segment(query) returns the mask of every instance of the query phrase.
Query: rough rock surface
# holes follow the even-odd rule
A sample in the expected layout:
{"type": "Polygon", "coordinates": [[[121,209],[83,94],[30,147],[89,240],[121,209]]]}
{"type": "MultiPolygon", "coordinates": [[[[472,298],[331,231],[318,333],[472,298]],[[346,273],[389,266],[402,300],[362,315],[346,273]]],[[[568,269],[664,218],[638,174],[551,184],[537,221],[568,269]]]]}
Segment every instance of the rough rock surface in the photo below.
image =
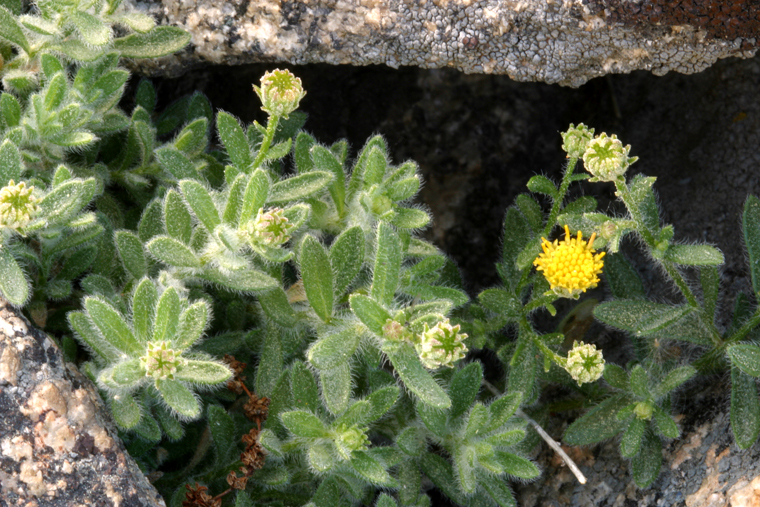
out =
{"type": "Polygon", "coordinates": [[[673,71],[690,74],[703,70],[722,57],[754,55],[760,23],[760,7],[755,0],[486,0],[253,0],[169,0],[153,1],[127,0],[132,5],[157,17],[161,23],[182,26],[192,34],[192,44],[184,53],[159,60],[133,62],[136,69],[143,73],[177,75],[198,62],[233,64],[258,62],[323,63],[360,65],[385,64],[394,67],[410,65],[426,68],[452,67],[468,73],[506,74],[516,81],[540,81],[576,87],[597,76],[643,69],[660,75],[673,71]]]}
{"type": "Polygon", "coordinates": [[[64,362],[60,349],[48,336],[34,328],[5,301],[0,300],[0,506],[49,507],[96,506],[101,507],[165,507],[165,503],[125,450],[109,417],[109,413],[91,382],[70,364],[64,362]]]}

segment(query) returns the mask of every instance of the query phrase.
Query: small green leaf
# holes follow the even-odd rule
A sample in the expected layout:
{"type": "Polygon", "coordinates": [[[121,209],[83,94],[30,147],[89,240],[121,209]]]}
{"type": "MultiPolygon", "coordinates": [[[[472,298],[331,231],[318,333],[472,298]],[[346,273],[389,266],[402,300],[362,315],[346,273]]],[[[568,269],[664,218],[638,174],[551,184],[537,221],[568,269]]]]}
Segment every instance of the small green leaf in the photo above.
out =
{"type": "Polygon", "coordinates": [[[253,293],[270,290],[280,285],[278,281],[265,273],[250,268],[238,270],[230,273],[221,271],[206,267],[203,272],[199,273],[198,277],[207,281],[224,286],[230,289],[253,293]]]}
{"type": "Polygon", "coordinates": [[[322,386],[322,393],[326,406],[331,413],[336,414],[342,413],[347,407],[351,393],[351,368],[348,362],[343,362],[328,370],[320,370],[320,382],[322,386]]]}
{"type": "Polygon", "coordinates": [[[147,264],[142,243],[136,234],[130,231],[120,230],[115,233],[115,242],[119,256],[126,271],[135,279],[139,279],[147,274],[147,264]]]}
{"type": "Polygon", "coordinates": [[[67,17],[76,27],[85,42],[94,46],[102,46],[111,41],[111,31],[110,27],[106,25],[98,18],[86,12],[78,11],[74,11],[67,17]]]}
{"type": "Polygon", "coordinates": [[[760,433],[760,403],[755,379],[744,373],[739,368],[731,367],[731,408],[730,412],[731,428],[737,445],[742,449],[747,449],[755,443],[760,433]]]}
{"type": "Polygon", "coordinates": [[[202,336],[208,322],[209,311],[207,303],[203,300],[199,300],[194,303],[184,310],[180,315],[178,332],[176,338],[173,343],[175,347],[181,350],[188,349],[198,342],[202,336]]]}
{"type": "MultiPolygon", "coordinates": [[[[602,303],[594,307],[594,316],[604,323],[622,330],[630,332],[638,336],[650,336],[657,332],[662,330],[675,323],[694,310],[686,305],[678,306],[673,306],[646,301],[636,300],[622,300],[602,303]]],[[[676,335],[671,338],[681,338],[676,335]]]]}
{"type": "Polygon", "coordinates": [[[480,481],[480,485],[484,488],[490,497],[501,507],[517,507],[517,504],[511,491],[505,481],[495,480],[486,480],[480,481]]]}
{"type": "Polygon", "coordinates": [[[179,381],[167,379],[159,379],[155,381],[155,386],[168,406],[175,411],[182,417],[190,419],[196,419],[201,413],[199,401],[187,387],[179,381]]]}
{"type": "Polygon", "coordinates": [[[483,374],[480,362],[473,362],[456,372],[451,382],[449,389],[449,395],[452,400],[452,404],[449,416],[450,421],[457,421],[469,410],[479,391],[483,380],[483,374]]]}
{"type": "Polygon", "coordinates": [[[329,436],[329,433],[320,419],[310,412],[300,410],[282,413],[280,419],[284,426],[292,433],[297,436],[307,438],[323,438],[329,436]]]}
{"type": "Polygon", "coordinates": [[[144,353],[143,347],[135,338],[131,330],[121,314],[112,306],[104,301],[93,297],[86,297],[84,301],[84,305],[87,310],[88,315],[100,332],[103,338],[115,348],[124,354],[134,356],[144,353]]]}
{"type": "Polygon", "coordinates": [[[191,41],[191,35],[180,27],[170,26],[158,26],[149,32],[144,34],[137,33],[114,40],[114,48],[120,51],[122,57],[127,58],[155,58],[168,55],[177,52],[186,46],[191,41]]]}
{"type": "Polygon", "coordinates": [[[516,265],[517,256],[523,250],[530,240],[533,234],[527,221],[523,215],[515,206],[508,208],[504,222],[504,234],[502,248],[502,267],[501,271],[503,280],[507,287],[512,288],[519,280],[520,272],[516,265]]]}
{"type": "Polygon", "coordinates": [[[422,365],[414,349],[409,344],[404,343],[394,351],[387,354],[397,373],[407,388],[418,397],[423,402],[437,408],[442,409],[449,408],[452,402],[446,393],[435,381],[431,375],[422,365]]]}
{"type": "Polygon", "coordinates": [[[362,322],[368,329],[379,336],[383,336],[382,328],[391,317],[385,308],[370,297],[359,294],[354,294],[349,299],[350,305],[353,312],[362,322]]]}
{"type": "Polygon", "coordinates": [[[341,163],[334,154],[324,147],[319,145],[314,145],[311,149],[311,154],[312,160],[316,169],[330,172],[335,176],[329,187],[329,191],[334,202],[339,216],[343,216],[343,212],[345,207],[345,195],[346,191],[345,184],[345,174],[341,163]]]}
{"type": "Polygon", "coordinates": [[[0,290],[5,298],[14,306],[23,306],[29,298],[29,286],[20,267],[10,252],[4,247],[0,247],[0,290]]]}
{"type": "Polygon", "coordinates": [[[2,5],[0,5],[0,37],[20,47],[28,54],[30,51],[30,46],[22,28],[16,19],[16,16],[2,5]]]}
{"type": "Polygon", "coordinates": [[[493,431],[503,426],[512,417],[519,407],[522,401],[523,397],[522,393],[518,391],[508,393],[494,401],[489,406],[490,417],[488,423],[484,429],[487,432],[493,431]]]}
{"type": "Polygon", "coordinates": [[[695,266],[718,266],[724,263],[724,255],[717,249],[708,245],[670,245],[665,254],[665,259],[677,264],[695,266]]]}
{"type": "Polygon", "coordinates": [[[50,80],[44,93],[45,93],[44,106],[47,111],[55,111],[61,105],[66,93],[68,85],[65,74],[64,72],[58,72],[50,80]]]}
{"type": "Polygon", "coordinates": [[[647,423],[643,420],[636,417],[633,417],[629,423],[627,428],[624,433],[620,443],[620,452],[623,457],[630,458],[639,453],[643,436],[646,429],[647,423]]]}
{"type": "Polygon", "coordinates": [[[431,219],[430,215],[426,212],[422,210],[414,208],[397,208],[394,215],[389,220],[393,225],[401,229],[417,229],[425,227],[430,223],[431,219]]]}
{"type": "Polygon", "coordinates": [[[339,332],[326,335],[320,338],[312,344],[307,353],[307,357],[310,363],[320,370],[329,370],[347,362],[356,350],[360,342],[361,335],[354,327],[350,327],[339,332]]]}
{"type": "Polygon", "coordinates": [[[291,371],[291,388],[294,407],[307,410],[313,413],[318,411],[321,406],[317,384],[312,373],[302,361],[296,361],[293,365],[291,371]]]}
{"type": "MultiPolygon", "coordinates": [[[[209,118],[201,117],[186,125],[174,140],[174,146],[183,153],[190,156],[201,154],[205,150],[208,145],[208,132],[209,118]]],[[[181,178],[190,178],[193,176],[183,176],[181,178]]]]}
{"type": "Polygon", "coordinates": [[[169,286],[161,295],[157,303],[154,323],[153,342],[159,342],[164,341],[171,342],[175,335],[178,327],[180,314],[180,298],[175,288],[169,286]]]}
{"type": "Polygon", "coordinates": [[[311,155],[311,148],[316,142],[312,136],[304,132],[299,132],[296,139],[295,144],[294,154],[297,172],[301,174],[311,171],[314,167],[311,155]]]}
{"type": "Polygon", "coordinates": [[[193,268],[201,268],[201,263],[197,256],[188,246],[174,238],[167,236],[158,236],[150,240],[146,246],[151,255],[157,259],[171,266],[193,268]]]}
{"type": "Polygon", "coordinates": [[[158,300],[158,296],[156,288],[153,282],[149,278],[144,278],[137,284],[132,301],[132,312],[133,326],[136,337],[140,342],[147,343],[150,339],[152,335],[152,330],[155,307],[158,300]]]}
{"type": "Polygon", "coordinates": [[[608,254],[604,259],[604,275],[614,297],[618,299],[646,299],[646,292],[641,279],[635,269],[626,259],[622,253],[608,254]]]}
{"type": "Polygon", "coordinates": [[[228,367],[222,364],[213,361],[185,360],[186,362],[178,368],[174,376],[176,380],[199,384],[212,385],[224,382],[231,378],[232,373],[228,367]]]}
{"type": "Polygon", "coordinates": [[[590,445],[613,437],[622,430],[622,422],[617,419],[616,413],[631,403],[631,399],[627,395],[619,394],[606,399],[570,425],[565,432],[563,439],[568,445],[590,445]]]}
{"type": "Polygon", "coordinates": [[[99,383],[113,389],[129,389],[135,387],[140,383],[147,379],[145,371],[141,365],[139,359],[135,358],[129,360],[123,361],[107,369],[101,371],[98,377],[99,383]]]}
{"type": "Polygon", "coordinates": [[[738,368],[744,373],[753,377],[760,377],[760,348],[756,345],[748,343],[731,344],[727,349],[727,353],[731,361],[732,365],[738,368]]]}
{"type": "Polygon", "coordinates": [[[379,419],[391,409],[399,398],[400,391],[397,386],[388,386],[375,391],[366,399],[370,404],[370,410],[367,414],[366,419],[367,422],[373,422],[379,419]]]}
{"type": "Polygon", "coordinates": [[[355,226],[345,230],[336,238],[329,251],[330,263],[335,274],[334,286],[336,296],[341,295],[356,277],[364,263],[365,243],[364,233],[360,226],[355,226]]]}
{"type": "Polygon", "coordinates": [[[83,312],[73,311],[66,314],[71,328],[82,342],[101,359],[109,363],[117,362],[120,358],[120,352],[109,342],[101,337],[96,328],[83,312]]]}
{"type": "Polygon", "coordinates": [[[555,199],[558,197],[558,190],[555,184],[545,176],[539,175],[535,175],[527,182],[527,187],[530,191],[544,194],[555,199]]]}
{"type": "Polygon", "coordinates": [[[630,382],[630,388],[632,393],[641,399],[650,399],[649,381],[647,371],[638,363],[631,371],[629,382],[630,382]]]}
{"type": "MultiPolygon", "coordinates": [[[[486,438],[485,441],[494,446],[501,447],[510,447],[515,445],[522,441],[525,437],[525,431],[521,429],[517,429],[513,430],[509,430],[486,438]]],[[[489,430],[486,427],[480,434],[486,433],[489,430]]]]}
{"type": "Polygon", "coordinates": [[[364,451],[353,451],[350,463],[351,467],[361,476],[373,484],[385,485],[389,485],[392,481],[384,466],[364,451]]]}
{"type": "Polygon", "coordinates": [[[654,423],[661,434],[667,438],[676,438],[680,435],[676,422],[663,409],[658,406],[654,406],[654,423]]]}
{"type": "Polygon", "coordinates": [[[226,149],[232,163],[241,171],[248,173],[253,162],[250,151],[250,148],[245,133],[237,120],[229,114],[221,110],[217,115],[217,127],[220,138],[226,149]]]}
{"type": "Polygon", "coordinates": [[[110,407],[115,421],[120,428],[126,430],[132,429],[140,422],[141,416],[141,412],[140,407],[131,394],[122,394],[110,398],[110,407]]]}
{"type": "Polygon", "coordinates": [[[403,257],[401,242],[397,234],[393,231],[392,227],[384,222],[379,222],[377,237],[377,247],[372,284],[370,291],[371,296],[382,305],[390,305],[394,299],[399,280],[400,267],[403,257]]]}
{"type": "Polygon", "coordinates": [[[745,203],[742,218],[742,227],[744,235],[744,240],[747,250],[749,258],[748,262],[750,270],[754,294],[760,293],[760,200],[755,196],[749,195],[745,203]]]}
{"type": "Polygon", "coordinates": [[[56,225],[70,221],[78,212],[91,201],[96,189],[96,182],[94,178],[90,178],[86,180],[76,179],[67,181],[56,187],[53,190],[43,197],[39,204],[41,211],[41,215],[46,218],[48,225],[56,225]]]}
{"type": "Polygon", "coordinates": [[[622,390],[629,390],[629,382],[628,375],[624,369],[616,365],[610,363],[606,363],[603,375],[606,381],[614,388],[622,390]]]}
{"type": "Polygon", "coordinates": [[[216,451],[216,461],[217,465],[226,465],[230,452],[236,444],[235,431],[235,424],[225,409],[217,405],[210,405],[207,411],[208,427],[212,437],[216,451]]]}
{"type": "Polygon", "coordinates": [[[307,235],[302,242],[300,248],[299,263],[305,292],[310,304],[319,317],[327,323],[332,318],[334,300],[333,281],[333,274],[328,255],[322,244],[311,235],[307,235]]]}
{"type": "Polygon", "coordinates": [[[192,162],[186,155],[176,148],[170,146],[166,146],[155,151],[155,156],[161,167],[178,180],[187,179],[200,179],[198,172],[192,162]]]}
{"type": "Polygon", "coordinates": [[[702,289],[704,309],[704,313],[709,322],[714,320],[718,300],[720,280],[720,276],[717,268],[708,266],[704,267],[699,270],[700,282],[702,289]]]}
{"type": "Polygon", "coordinates": [[[522,314],[522,306],[513,293],[507,291],[502,289],[487,289],[478,295],[479,302],[485,307],[501,316],[507,318],[510,322],[520,318],[522,314]]]}
{"type": "Polygon", "coordinates": [[[536,233],[543,230],[544,226],[544,218],[543,213],[539,204],[533,197],[527,194],[519,194],[516,198],[515,202],[519,209],[525,217],[533,230],[536,233]]]}
{"type": "Polygon", "coordinates": [[[238,218],[241,210],[244,190],[247,183],[247,177],[241,173],[233,181],[229,188],[227,196],[227,200],[222,218],[223,222],[232,226],[236,226],[238,223],[238,218]]]}
{"type": "Polygon", "coordinates": [[[667,394],[674,390],[693,377],[697,372],[697,370],[691,366],[688,365],[671,370],[657,387],[655,390],[655,397],[658,398],[667,394]]]}
{"type": "Polygon", "coordinates": [[[284,327],[291,328],[297,324],[297,317],[288,300],[287,296],[281,287],[277,287],[269,291],[259,294],[258,298],[263,310],[273,323],[284,327]]]}
{"type": "Polygon", "coordinates": [[[268,173],[260,169],[256,169],[250,177],[244,192],[242,206],[239,221],[241,225],[245,224],[250,220],[255,219],[259,209],[263,208],[268,196],[271,183],[268,173]]]}
{"type": "Polygon", "coordinates": [[[539,476],[540,472],[536,466],[530,461],[520,456],[503,451],[497,451],[496,454],[497,459],[504,469],[507,474],[523,479],[533,479],[539,476]]]}
{"type": "Polygon", "coordinates": [[[631,463],[634,480],[639,487],[644,488],[652,484],[659,474],[662,462],[662,446],[660,438],[650,432],[645,432],[642,442],[641,448],[638,455],[634,456],[631,463]]]}
{"type": "MultiPolygon", "coordinates": [[[[275,388],[278,384],[283,368],[283,357],[282,346],[280,340],[279,331],[268,329],[265,338],[264,343],[259,358],[259,363],[256,373],[256,379],[255,386],[257,394],[273,398],[272,393],[275,388]]],[[[291,394],[288,389],[288,396],[291,394]]]]}
{"type": "Polygon", "coordinates": [[[178,182],[184,198],[190,208],[201,223],[209,233],[213,233],[215,229],[221,222],[218,212],[208,191],[205,187],[196,181],[192,180],[183,180],[178,182]]]}
{"type": "Polygon", "coordinates": [[[0,118],[7,128],[17,127],[20,123],[21,117],[21,107],[17,99],[11,94],[3,91],[0,95],[0,118]]]}
{"type": "Polygon", "coordinates": [[[183,202],[180,196],[174,189],[170,189],[165,196],[164,205],[164,220],[167,232],[171,237],[180,241],[185,244],[189,244],[192,233],[192,217],[183,202]]]}
{"type": "Polygon", "coordinates": [[[422,457],[419,462],[422,469],[425,474],[435,485],[439,489],[449,498],[460,505],[469,505],[468,499],[460,492],[456,486],[457,482],[454,477],[451,463],[442,457],[432,453],[423,453],[422,457]]]}
{"type": "Polygon", "coordinates": [[[319,192],[328,186],[332,182],[333,178],[332,173],[324,171],[311,171],[311,172],[282,180],[272,185],[270,189],[268,203],[275,204],[287,203],[307,198],[319,192]]]}
{"type": "Polygon", "coordinates": [[[466,440],[481,434],[484,426],[487,422],[489,417],[489,413],[488,408],[481,403],[477,402],[473,407],[468,416],[465,428],[464,436],[466,440]]]}

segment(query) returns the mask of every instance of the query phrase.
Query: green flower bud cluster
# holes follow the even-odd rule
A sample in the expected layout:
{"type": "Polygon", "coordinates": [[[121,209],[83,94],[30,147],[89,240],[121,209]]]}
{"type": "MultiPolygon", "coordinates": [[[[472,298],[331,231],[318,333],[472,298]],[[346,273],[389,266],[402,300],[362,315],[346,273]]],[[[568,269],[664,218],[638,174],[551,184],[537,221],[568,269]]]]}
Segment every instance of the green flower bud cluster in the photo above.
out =
{"type": "Polygon", "coordinates": [[[169,379],[173,379],[178,367],[182,366],[182,361],[179,357],[179,353],[171,348],[167,348],[167,341],[161,341],[159,342],[150,342],[147,346],[145,355],[140,357],[140,365],[145,371],[146,375],[157,380],[169,379]]]}
{"type": "Polygon", "coordinates": [[[253,221],[248,223],[247,232],[252,242],[263,244],[270,247],[279,247],[291,239],[291,232],[295,227],[283,213],[284,210],[280,208],[272,208],[265,212],[263,208],[260,208],[256,217],[253,221]]]}
{"type": "Polygon", "coordinates": [[[306,94],[303,88],[300,78],[295,77],[290,71],[275,69],[274,71],[265,73],[261,80],[261,87],[253,86],[263,105],[262,110],[273,116],[287,118],[289,114],[297,109],[300,102],[306,94]]]}
{"type": "Polygon", "coordinates": [[[608,136],[604,132],[589,142],[583,155],[583,159],[586,170],[593,176],[589,181],[596,182],[613,182],[625,174],[629,166],[638,160],[638,157],[629,157],[630,145],[624,147],[616,135],[608,136]]]}
{"type": "Polygon", "coordinates": [[[431,329],[426,322],[416,347],[422,364],[429,369],[435,369],[442,366],[453,367],[455,363],[464,357],[468,350],[464,342],[468,335],[460,332],[460,325],[451,325],[450,320],[447,318],[438,322],[431,329]]]}
{"type": "Polygon", "coordinates": [[[569,129],[561,134],[563,141],[562,149],[567,153],[568,158],[581,158],[586,151],[588,144],[592,139],[594,134],[595,129],[590,129],[581,122],[577,127],[570,123],[569,129]]]}
{"type": "Polygon", "coordinates": [[[565,368],[575,381],[580,385],[598,380],[604,372],[604,366],[605,362],[601,350],[597,350],[595,345],[574,341],[572,349],[568,352],[567,361],[565,368]]]}
{"type": "Polygon", "coordinates": [[[8,184],[0,190],[0,225],[13,229],[20,229],[29,224],[34,217],[39,211],[39,200],[33,195],[34,187],[26,187],[23,181],[16,184],[11,179],[8,184]]]}

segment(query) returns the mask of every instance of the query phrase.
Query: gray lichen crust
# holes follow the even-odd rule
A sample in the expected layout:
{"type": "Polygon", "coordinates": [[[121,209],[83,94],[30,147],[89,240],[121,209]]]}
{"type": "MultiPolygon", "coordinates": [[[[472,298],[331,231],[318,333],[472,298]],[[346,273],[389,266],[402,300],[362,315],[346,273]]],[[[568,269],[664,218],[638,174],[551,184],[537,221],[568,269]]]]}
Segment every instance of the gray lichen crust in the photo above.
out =
{"type": "Polygon", "coordinates": [[[35,329],[6,302],[0,299],[0,505],[43,505],[48,507],[103,506],[165,507],[165,503],[126,451],[108,414],[92,383],[70,364],[64,362],[60,349],[49,337],[35,329]]]}
{"type": "MultiPolygon", "coordinates": [[[[674,71],[688,74],[702,71],[719,59],[731,56],[751,57],[757,49],[757,40],[740,35],[734,38],[720,38],[697,23],[673,25],[640,17],[628,22],[613,10],[603,8],[606,0],[466,0],[299,0],[288,2],[269,0],[228,0],[224,3],[205,0],[163,0],[159,3],[126,0],[139,9],[157,17],[161,23],[182,26],[192,34],[192,44],[183,54],[158,60],[134,61],[135,70],[150,74],[178,75],[198,63],[235,64],[259,62],[318,63],[362,65],[385,64],[394,67],[411,65],[426,68],[453,67],[467,73],[507,74],[516,81],[540,81],[576,87],[595,77],[607,74],[647,70],[659,75],[674,71]]],[[[660,11],[678,3],[653,0],[631,0],[631,4],[661,3],[660,11]]],[[[657,20],[683,19],[675,15],[657,20]]],[[[692,0],[698,10],[700,0],[692,0]]]]}

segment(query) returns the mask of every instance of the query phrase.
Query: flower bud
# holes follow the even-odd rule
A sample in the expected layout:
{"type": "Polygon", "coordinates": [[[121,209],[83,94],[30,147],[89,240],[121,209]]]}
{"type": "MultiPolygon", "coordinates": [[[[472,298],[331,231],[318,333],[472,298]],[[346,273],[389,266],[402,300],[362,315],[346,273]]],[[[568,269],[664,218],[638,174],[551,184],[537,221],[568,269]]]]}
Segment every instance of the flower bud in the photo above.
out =
{"type": "Polygon", "coordinates": [[[638,402],[634,409],[634,413],[637,418],[643,420],[649,420],[653,417],[654,410],[651,404],[646,402],[638,402]]]}
{"type": "Polygon", "coordinates": [[[10,180],[7,186],[0,189],[0,225],[6,227],[14,229],[19,229],[25,227],[39,211],[39,200],[32,194],[34,187],[25,188],[25,182],[21,182],[16,185],[13,180],[10,180]]]}
{"type": "Polygon", "coordinates": [[[448,318],[435,324],[431,329],[426,322],[424,328],[416,347],[419,357],[424,366],[430,369],[435,369],[442,366],[453,367],[454,363],[463,358],[468,350],[464,342],[468,335],[460,332],[460,325],[452,326],[448,318]]]}
{"type": "Polygon", "coordinates": [[[289,114],[297,109],[300,101],[306,94],[302,86],[301,80],[293,75],[290,71],[275,69],[274,71],[265,73],[261,80],[261,87],[253,86],[263,105],[262,109],[270,115],[287,118],[289,114]]]}
{"type": "Polygon", "coordinates": [[[353,451],[366,450],[369,440],[365,430],[354,425],[350,427],[345,424],[340,424],[336,430],[334,436],[334,442],[339,453],[344,460],[350,460],[353,451]]]}
{"type": "Polygon", "coordinates": [[[166,341],[148,343],[145,356],[140,357],[140,364],[145,371],[146,375],[152,377],[157,380],[162,379],[173,379],[178,367],[182,364],[182,360],[179,356],[179,351],[168,348],[166,341]]]}
{"type": "Polygon", "coordinates": [[[244,230],[248,236],[250,241],[262,244],[271,247],[277,247],[289,241],[291,237],[290,233],[295,226],[291,224],[281,208],[273,208],[265,212],[261,207],[255,219],[247,223],[244,230]]]}
{"type": "Polygon", "coordinates": [[[399,322],[388,318],[382,328],[383,337],[388,340],[393,341],[400,341],[411,340],[412,336],[411,332],[399,322]]]}
{"type": "Polygon", "coordinates": [[[575,341],[572,348],[568,353],[567,362],[565,368],[572,377],[579,385],[596,381],[603,375],[605,362],[603,358],[601,350],[597,350],[595,345],[575,341]]]}
{"type": "Polygon", "coordinates": [[[568,158],[578,158],[582,157],[586,150],[588,143],[593,139],[594,129],[590,129],[581,122],[576,128],[572,123],[566,132],[562,133],[563,143],[562,147],[564,151],[566,151],[568,158]]]}
{"type": "Polygon", "coordinates": [[[624,147],[615,134],[608,138],[607,133],[603,133],[589,142],[583,157],[584,165],[587,171],[593,176],[589,181],[613,182],[624,175],[630,165],[638,160],[638,157],[629,157],[630,145],[624,147]]]}

